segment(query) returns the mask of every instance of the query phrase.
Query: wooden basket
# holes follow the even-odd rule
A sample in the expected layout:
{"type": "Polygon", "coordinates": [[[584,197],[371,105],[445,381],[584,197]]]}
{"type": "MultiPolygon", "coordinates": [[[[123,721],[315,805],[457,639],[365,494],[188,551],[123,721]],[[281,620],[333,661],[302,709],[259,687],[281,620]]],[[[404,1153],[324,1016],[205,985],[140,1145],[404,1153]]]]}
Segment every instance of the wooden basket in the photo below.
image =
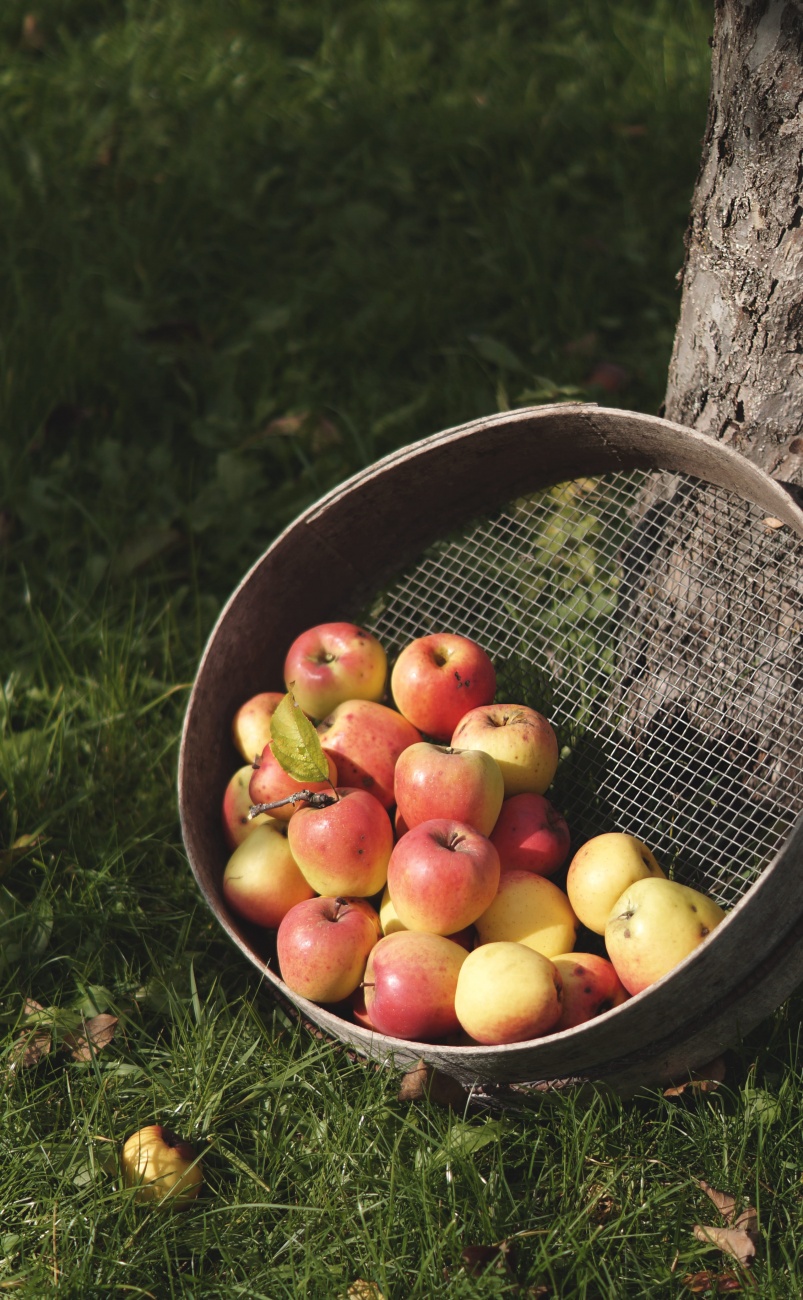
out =
{"type": "Polygon", "coordinates": [[[323,498],[286,529],[242,580],[222,612],[203,655],[186,714],[179,763],[179,803],[185,847],[201,891],[226,932],[278,995],[309,1020],[364,1055],[403,1066],[423,1057],[467,1085],[575,1079],[604,1080],[621,1087],[676,1078],[709,1060],[765,1018],[803,978],[803,831],[800,727],[795,711],[803,679],[801,604],[803,513],[784,488],[727,447],[661,419],[586,405],[556,405],[501,414],[437,434],[381,460],[323,498]],[[349,618],[374,628],[390,647],[427,630],[453,630],[475,635],[502,664],[506,690],[518,688],[554,720],[564,749],[555,787],[577,841],[613,827],[642,835],[679,879],[715,893],[732,910],[702,946],[656,985],[584,1026],[516,1045],[451,1047],[386,1039],[288,992],[276,973],[271,938],[233,917],[222,900],[221,879],[227,856],[219,813],[225,784],[241,762],[229,737],[232,714],[249,695],[282,687],[283,658],[293,637],[316,623],[349,618]],[[587,663],[576,656],[595,618],[606,633],[587,663]]]}

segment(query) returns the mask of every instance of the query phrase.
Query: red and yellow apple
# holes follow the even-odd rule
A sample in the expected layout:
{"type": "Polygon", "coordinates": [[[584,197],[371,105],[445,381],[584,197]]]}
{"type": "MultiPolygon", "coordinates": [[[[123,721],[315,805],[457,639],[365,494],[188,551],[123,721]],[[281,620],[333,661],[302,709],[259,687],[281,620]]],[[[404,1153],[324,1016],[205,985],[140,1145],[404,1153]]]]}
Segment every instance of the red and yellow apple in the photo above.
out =
{"type": "Polygon", "coordinates": [[[389,810],[394,802],[394,771],[398,758],[407,747],[422,740],[419,732],[395,710],[376,702],[364,700],[350,700],[340,704],[318,725],[317,730],[324,752],[335,759],[340,785],[367,790],[379,800],[389,810]]]}
{"type": "Polygon", "coordinates": [[[612,908],[622,892],[637,880],[653,877],[664,878],[664,874],[651,850],[633,835],[619,832],[609,832],[594,837],[586,842],[573,857],[568,870],[566,884],[567,893],[573,908],[582,924],[595,933],[603,934],[612,908]]]}
{"type": "Polygon", "coordinates": [[[386,884],[388,863],[394,844],[393,827],[387,810],[373,795],[361,790],[340,787],[337,791],[337,801],[321,808],[302,806],[288,823],[289,847],[301,873],[318,894],[368,898],[380,892],[386,884]]]}
{"type": "Polygon", "coordinates": [[[699,891],[673,880],[651,876],[637,880],[626,889],[613,905],[605,929],[606,950],[620,980],[629,993],[636,994],[659,980],[699,946],[725,917],[725,912],[713,899],[699,891]]]}
{"type": "MultiPolygon", "coordinates": [[[[252,805],[277,801],[306,789],[314,793],[330,793],[339,780],[336,762],[331,755],[327,755],[329,774],[329,780],[320,782],[299,782],[287,773],[276,758],[270,745],[263,749],[258,765],[252,771],[249,786],[249,796],[252,805]]],[[[273,810],[270,815],[280,821],[289,821],[303,804],[288,803],[273,810]]]]}
{"type": "Polygon", "coordinates": [[[388,891],[399,920],[408,930],[428,932],[448,936],[472,924],[495,897],[500,877],[499,856],[489,839],[467,824],[438,817],[424,822],[408,831],[395,845],[388,866],[388,891]]]}
{"type": "Polygon", "coordinates": [[[549,958],[571,951],[575,944],[578,922],[566,894],[549,879],[531,872],[518,870],[501,872],[497,893],[487,908],[475,921],[480,945],[497,941],[515,941],[532,948],[549,958]]]}
{"type": "Polygon", "coordinates": [[[455,633],[440,632],[419,637],[408,643],[401,651],[391,671],[391,692],[397,708],[421,732],[435,741],[448,741],[462,716],[471,709],[492,702],[496,687],[496,675],[492,661],[479,644],[467,637],[455,633]]]}
{"type": "Polygon", "coordinates": [[[525,1041],[553,1031],[561,1015],[562,993],[561,978],[554,964],[539,952],[520,943],[508,941],[500,941],[481,945],[468,954],[459,972],[455,997],[455,1010],[460,1024],[469,1036],[480,1044],[495,1045],[525,1041]]]}
{"type": "Polygon", "coordinates": [[[288,823],[269,820],[268,824],[260,826],[237,847],[226,864],[222,885],[223,895],[230,908],[239,916],[255,924],[272,929],[277,928],[284,915],[297,903],[312,897],[315,891],[305,878],[295,860],[288,842],[288,823]]]}
{"type": "Polygon", "coordinates": [[[496,823],[504,799],[504,783],[499,766],[491,756],[480,751],[454,749],[422,741],[405,749],[398,759],[395,769],[394,788],[398,814],[407,830],[434,818],[447,818],[469,824],[486,837],[490,835],[496,823]]]}
{"type": "Polygon", "coordinates": [[[285,686],[305,713],[318,720],[323,719],[344,701],[357,699],[380,701],[384,693],[387,676],[387,657],[384,648],[375,636],[354,624],[343,622],[332,622],[318,625],[305,631],[295,639],[287,653],[284,666],[285,686]]]}
{"type": "Polygon", "coordinates": [[[315,897],[296,904],[282,919],[277,932],[277,954],[281,978],[292,992],[318,1003],[337,1003],[350,997],[361,982],[369,953],[381,934],[378,915],[364,899],[333,897],[315,897]]]}
{"type": "Polygon", "coordinates": [[[222,819],[224,835],[229,848],[233,850],[245,840],[258,826],[267,824],[274,820],[269,814],[263,813],[249,820],[249,813],[253,802],[250,796],[250,783],[254,773],[253,764],[248,764],[237,770],[227,784],[222,803],[222,819]]]}
{"type": "Polygon", "coordinates": [[[543,795],[529,792],[511,796],[505,800],[490,837],[499,853],[502,870],[524,870],[544,876],[552,876],[566,861],[570,848],[570,831],[565,819],[543,795]]]}
{"type": "Polygon", "coordinates": [[[455,993],[459,972],[468,955],[464,948],[450,939],[436,934],[401,930],[382,938],[369,953],[363,983],[366,1014],[371,1025],[381,1034],[418,1041],[440,1041],[459,1030],[455,1009],[455,993]]]}
{"type": "Polygon", "coordinates": [[[262,692],[248,699],[236,712],[232,724],[232,738],[243,759],[252,762],[260,756],[264,748],[271,740],[271,719],[278,705],[284,697],[283,692],[262,692]]]}
{"type": "Polygon", "coordinates": [[[596,954],[572,952],[555,956],[552,960],[561,977],[563,988],[563,1002],[561,1016],[553,1032],[578,1026],[623,1003],[629,996],[610,961],[596,954]]]}
{"type": "Polygon", "coordinates": [[[543,794],[552,782],[558,764],[559,754],[557,738],[549,721],[537,711],[524,705],[508,704],[494,704],[472,709],[457,724],[451,738],[451,746],[458,749],[477,749],[494,756],[502,771],[506,798],[526,792],[543,794]]]}

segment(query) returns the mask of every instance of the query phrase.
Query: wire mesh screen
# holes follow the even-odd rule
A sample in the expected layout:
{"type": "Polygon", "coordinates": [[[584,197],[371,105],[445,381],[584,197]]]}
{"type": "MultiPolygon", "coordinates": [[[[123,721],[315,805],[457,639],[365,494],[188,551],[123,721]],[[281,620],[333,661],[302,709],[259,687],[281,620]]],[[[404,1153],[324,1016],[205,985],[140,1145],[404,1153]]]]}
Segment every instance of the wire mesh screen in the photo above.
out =
{"type": "Polygon", "coordinates": [[[737,900],[771,859],[803,804],[803,766],[799,706],[803,675],[803,541],[739,496],[680,475],[631,472],[569,482],[525,498],[432,547],[377,599],[362,621],[395,653],[412,637],[436,630],[456,631],[477,639],[496,661],[499,703],[526,703],[548,716],[558,734],[562,759],[549,798],[566,815],[576,845],[605,830],[627,830],[647,842],[674,877],[709,892],[727,907],[737,900]]]}

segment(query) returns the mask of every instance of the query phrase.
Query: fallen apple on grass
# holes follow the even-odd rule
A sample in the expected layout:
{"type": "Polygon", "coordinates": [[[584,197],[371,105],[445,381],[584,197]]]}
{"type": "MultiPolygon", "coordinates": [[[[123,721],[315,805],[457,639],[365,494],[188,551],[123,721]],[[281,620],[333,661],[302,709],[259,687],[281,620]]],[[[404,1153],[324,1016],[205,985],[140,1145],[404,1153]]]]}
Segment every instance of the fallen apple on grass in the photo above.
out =
{"type": "Polygon", "coordinates": [[[325,717],[344,701],[359,699],[379,701],[384,694],[387,676],[387,655],[379,639],[351,622],[332,622],[318,625],[301,633],[293,642],[286,655],[284,666],[285,689],[292,692],[300,707],[311,717],[319,720],[325,717]]]}
{"type": "Polygon", "coordinates": [[[439,632],[415,638],[402,649],[391,671],[391,692],[397,708],[420,732],[435,741],[448,741],[462,716],[475,707],[488,704],[493,700],[496,688],[496,673],[491,659],[478,643],[463,635],[445,632],[439,632]]]}
{"type": "Polygon", "coordinates": [[[130,1136],[122,1146],[121,1165],[125,1187],[135,1188],[135,1199],[140,1203],[160,1203],[175,1208],[184,1208],[197,1198],[203,1182],[202,1166],[192,1145],[162,1125],[154,1124],[142,1128],[130,1136]]]}

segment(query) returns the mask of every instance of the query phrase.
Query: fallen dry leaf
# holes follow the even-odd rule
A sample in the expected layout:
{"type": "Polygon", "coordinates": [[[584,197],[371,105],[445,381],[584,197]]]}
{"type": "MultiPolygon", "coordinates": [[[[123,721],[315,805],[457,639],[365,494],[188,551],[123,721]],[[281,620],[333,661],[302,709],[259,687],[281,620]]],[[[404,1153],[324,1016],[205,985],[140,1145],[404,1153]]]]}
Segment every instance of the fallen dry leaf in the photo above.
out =
{"type": "Polygon", "coordinates": [[[694,1234],[698,1241],[708,1244],[712,1244],[722,1251],[731,1255],[740,1263],[745,1266],[749,1266],[755,1257],[756,1249],[754,1235],[744,1229],[695,1225],[694,1234]]]}
{"type": "Polygon", "coordinates": [[[8,1069],[10,1073],[35,1066],[42,1059],[50,1053],[52,1048],[52,1037],[49,1031],[44,1029],[29,1029],[23,1031],[17,1038],[12,1046],[8,1061],[8,1069]]]}
{"type": "Polygon", "coordinates": [[[694,1071],[690,1072],[688,1079],[677,1084],[673,1084],[666,1088],[663,1093],[664,1097],[680,1096],[688,1090],[705,1092],[716,1090],[726,1077],[726,1064],[723,1056],[718,1056],[714,1060],[694,1071]]]}
{"type": "Polygon", "coordinates": [[[755,1284],[754,1280],[750,1274],[743,1274],[739,1276],[730,1270],[718,1273],[709,1270],[705,1270],[694,1274],[686,1275],[681,1279],[684,1286],[694,1294],[725,1294],[743,1290],[746,1286],[752,1288],[755,1284]]]}
{"type": "Polygon", "coordinates": [[[453,1078],[429,1065],[421,1058],[403,1077],[398,1094],[398,1101],[410,1102],[427,1098],[434,1103],[462,1111],[465,1107],[466,1095],[461,1085],[453,1078]]]}
{"type": "Polygon", "coordinates": [[[69,1050],[74,1061],[90,1061],[94,1054],[110,1044],[113,1040],[119,1018],[104,1012],[84,1021],[83,1032],[69,1032],[64,1034],[63,1039],[64,1046],[69,1050]]]}
{"type": "Polygon", "coordinates": [[[725,1219],[729,1221],[732,1217],[735,1211],[736,1205],[736,1200],[731,1194],[718,1191],[703,1180],[697,1180],[697,1184],[709,1197],[725,1219]]]}

